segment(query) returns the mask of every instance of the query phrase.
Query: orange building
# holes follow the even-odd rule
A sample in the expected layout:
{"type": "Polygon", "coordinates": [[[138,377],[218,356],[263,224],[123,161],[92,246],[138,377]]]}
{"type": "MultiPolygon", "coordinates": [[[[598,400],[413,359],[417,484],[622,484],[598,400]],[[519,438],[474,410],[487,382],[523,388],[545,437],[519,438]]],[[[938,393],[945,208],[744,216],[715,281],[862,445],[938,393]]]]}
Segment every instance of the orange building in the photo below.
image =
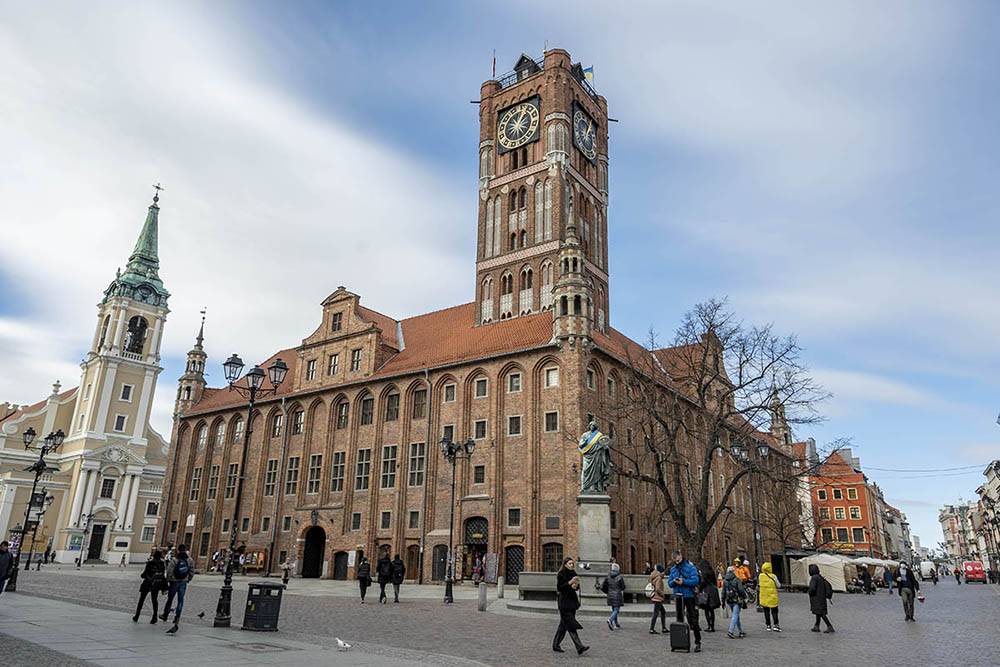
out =
{"type": "Polygon", "coordinates": [[[884,543],[880,538],[879,500],[870,487],[857,458],[853,457],[850,448],[833,452],[818,468],[816,474],[810,477],[810,489],[816,535],[816,548],[835,551],[850,555],[866,555],[880,558],[884,556],[884,543]]]}

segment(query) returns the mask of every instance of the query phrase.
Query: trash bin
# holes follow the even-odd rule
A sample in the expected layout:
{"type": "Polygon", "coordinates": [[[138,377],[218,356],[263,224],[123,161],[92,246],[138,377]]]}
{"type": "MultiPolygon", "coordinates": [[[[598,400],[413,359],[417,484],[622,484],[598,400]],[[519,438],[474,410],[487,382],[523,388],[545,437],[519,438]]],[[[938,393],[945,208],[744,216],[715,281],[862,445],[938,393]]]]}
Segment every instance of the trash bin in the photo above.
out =
{"type": "Polygon", "coordinates": [[[248,584],[248,592],[242,629],[254,631],[276,631],[278,622],[282,594],[285,587],[282,583],[260,582],[253,582],[248,584]]]}

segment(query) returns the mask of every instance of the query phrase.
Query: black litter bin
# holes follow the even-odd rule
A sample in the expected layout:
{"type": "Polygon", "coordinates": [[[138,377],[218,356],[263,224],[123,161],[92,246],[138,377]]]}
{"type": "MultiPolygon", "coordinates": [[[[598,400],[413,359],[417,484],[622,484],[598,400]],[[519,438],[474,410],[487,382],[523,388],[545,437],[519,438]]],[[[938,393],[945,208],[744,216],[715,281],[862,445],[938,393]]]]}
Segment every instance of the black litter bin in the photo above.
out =
{"type": "Polygon", "coordinates": [[[285,586],[279,583],[261,582],[248,583],[249,587],[243,624],[242,629],[254,631],[276,631],[278,622],[282,594],[285,586]]]}

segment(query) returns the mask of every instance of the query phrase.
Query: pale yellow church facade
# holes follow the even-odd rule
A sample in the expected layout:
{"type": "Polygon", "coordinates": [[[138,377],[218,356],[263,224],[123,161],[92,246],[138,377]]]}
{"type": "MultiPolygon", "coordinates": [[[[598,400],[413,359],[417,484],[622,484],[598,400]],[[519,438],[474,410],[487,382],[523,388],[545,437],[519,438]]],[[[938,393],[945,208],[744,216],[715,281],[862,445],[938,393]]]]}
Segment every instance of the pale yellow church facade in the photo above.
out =
{"type": "Polygon", "coordinates": [[[150,426],[149,420],[160,363],[160,349],[169,295],[158,275],[158,197],[154,197],[135,247],[124,271],[119,271],[103,294],[90,347],[82,361],[79,386],[64,392],[57,381],[50,396],[32,405],[0,404],[0,535],[9,540],[23,523],[35,473],[24,470],[39,458],[37,452],[26,450],[22,439],[26,430],[33,429],[38,440],[61,429],[65,435],[63,445],[45,459],[48,468],[37,484],[52,499],[40,517],[34,509],[28,523],[37,522],[37,529],[25,535],[24,555],[34,546],[35,553],[51,547],[57,562],[70,563],[80,557],[114,563],[144,561],[153,545],[165,470],[167,441],[150,426]]]}

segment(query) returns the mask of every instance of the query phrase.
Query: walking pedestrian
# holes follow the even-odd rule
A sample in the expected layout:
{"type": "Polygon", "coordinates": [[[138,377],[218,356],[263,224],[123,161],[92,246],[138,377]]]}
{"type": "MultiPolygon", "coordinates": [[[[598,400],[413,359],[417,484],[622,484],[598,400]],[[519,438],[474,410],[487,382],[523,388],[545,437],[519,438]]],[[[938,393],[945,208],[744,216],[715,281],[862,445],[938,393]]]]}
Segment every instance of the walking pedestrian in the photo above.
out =
{"type": "Polygon", "coordinates": [[[889,594],[891,595],[893,591],[893,585],[895,573],[890,567],[886,567],[884,579],[888,589],[889,594]]]}
{"type": "Polygon", "coordinates": [[[902,601],[905,619],[907,621],[915,621],[914,614],[914,598],[918,595],[920,588],[918,579],[914,575],[912,569],[905,563],[901,563],[898,571],[897,586],[902,601]]]}
{"type": "Polygon", "coordinates": [[[781,632],[778,616],[778,609],[779,603],[778,592],[779,584],[777,579],[772,572],[772,566],[770,562],[765,562],[762,567],[758,581],[758,602],[764,611],[766,627],[767,631],[781,632]]]}
{"type": "Polygon", "coordinates": [[[561,647],[561,643],[568,632],[578,654],[584,653],[590,647],[583,644],[577,633],[583,627],[576,619],[576,611],[580,606],[577,590],[579,589],[579,578],[575,570],[575,562],[573,558],[566,558],[557,576],[557,604],[560,616],[560,622],[552,643],[552,649],[556,652],[564,652],[561,647]]]}
{"type": "Polygon", "coordinates": [[[394,595],[394,603],[399,603],[399,593],[400,587],[405,578],[406,568],[398,553],[396,553],[392,562],[392,583],[394,595]]]}
{"type": "Polygon", "coordinates": [[[0,543],[0,594],[4,590],[6,583],[12,572],[14,567],[14,560],[13,556],[9,551],[9,543],[5,540],[0,543]]]}
{"type": "Polygon", "coordinates": [[[821,620],[826,624],[826,633],[833,633],[834,629],[828,618],[828,600],[832,600],[833,592],[832,585],[824,578],[820,572],[818,565],[810,564],[808,570],[811,575],[808,590],[811,612],[815,617],[815,623],[811,630],[819,633],[821,620]]]}
{"type": "Polygon", "coordinates": [[[722,597],[732,614],[727,636],[732,639],[746,636],[741,624],[740,611],[746,607],[747,594],[743,583],[736,574],[735,567],[729,566],[724,577],[722,597]]]}
{"type": "Polygon", "coordinates": [[[618,616],[624,600],[624,593],[626,586],[624,578],[620,572],[620,567],[617,562],[612,562],[610,566],[610,572],[602,584],[601,590],[606,594],[607,604],[611,607],[612,611],[607,622],[610,631],[621,627],[618,620],[618,616]]]}
{"type": "Polygon", "coordinates": [[[294,562],[287,559],[281,564],[282,576],[282,583],[286,586],[289,584],[290,574],[294,567],[294,562]]]}
{"type": "Polygon", "coordinates": [[[874,589],[871,576],[867,566],[860,566],[860,575],[863,588],[865,594],[874,594],[874,589]]]}
{"type": "Polygon", "coordinates": [[[750,580],[752,575],[749,566],[749,562],[744,560],[742,563],[738,557],[734,561],[734,569],[736,575],[740,580],[744,584],[750,580]]]}
{"type": "Polygon", "coordinates": [[[700,607],[704,610],[707,624],[706,632],[715,632],[715,620],[716,614],[715,610],[721,607],[717,577],[711,565],[707,559],[702,559],[699,564],[699,572],[700,578],[698,598],[700,607]]]}
{"type": "Polygon", "coordinates": [[[132,621],[137,623],[147,596],[150,598],[152,609],[150,624],[157,624],[158,598],[160,592],[166,590],[165,567],[162,557],[162,553],[157,550],[153,552],[151,559],[147,561],[141,575],[140,596],[132,621]]]}
{"type": "Polygon", "coordinates": [[[384,587],[392,581],[392,574],[393,568],[387,552],[381,556],[377,563],[376,568],[378,578],[378,582],[380,586],[380,595],[379,600],[381,604],[386,604],[387,596],[384,587]]]}
{"type": "Polygon", "coordinates": [[[119,564],[119,567],[125,567],[126,563],[126,553],[123,553],[119,564]]]}
{"type": "Polygon", "coordinates": [[[653,611],[650,623],[649,634],[659,634],[655,628],[658,617],[661,622],[661,628],[663,633],[668,633],[665,609],[663,603],[665,599],[665,593],[663,579],[665,568],[662,564],[657,564],[648,578],[650,584],[652,584],[654,591],[651,599],[653,603],[653,611]]]}
{"type": "Polygon", "coordinates": [[[361,555],[357,570],[357,579],[359,583],[361,601],[361,605],[365,603],[365,598],[368,587],[372,584],[371,569],[371,565],[367,557],[361,555]]]}
{"type": "Polygon", "coordinates": [[[673,551],[674,564],[671,568],[669,575],[669,585],[673,590],[676,601],[676,612],[677,622],[684,622],[686,616],[686,621],[695,638],[695,645],[694,652],[701,652],[701,634],[698,619],[698,615],[695,597],[695,592],[699,584],[699,575],[695,566],[685,559],[680,551],[673,551]]]}
{"type": "Polygon", "coordinates": [[[961,572],[960,568],[955,568],[954,573],[955,578],[958,585],[961,585],[961,572]]]}
{"type": "Polygon", "coordinates": [[[50,543],[46,548],[44,555],[44,563],[48,565],[52,556],[52,547],[50,543]]]}
{"type": "Polygon", "coordinates": [[[161,620],[166,621],[170,613],[173,600],[177,597],[177,604],[173,624],[166,634],[174,635],[178,630],[178,625],[183,606],[187,583],[193,579],[194,573],[194,562],[187,554],[186,545],[178,545],[175,557],[166,565],[165,574],[169,587],[168,595],[164,611],[160,616],[161,620]]]}

